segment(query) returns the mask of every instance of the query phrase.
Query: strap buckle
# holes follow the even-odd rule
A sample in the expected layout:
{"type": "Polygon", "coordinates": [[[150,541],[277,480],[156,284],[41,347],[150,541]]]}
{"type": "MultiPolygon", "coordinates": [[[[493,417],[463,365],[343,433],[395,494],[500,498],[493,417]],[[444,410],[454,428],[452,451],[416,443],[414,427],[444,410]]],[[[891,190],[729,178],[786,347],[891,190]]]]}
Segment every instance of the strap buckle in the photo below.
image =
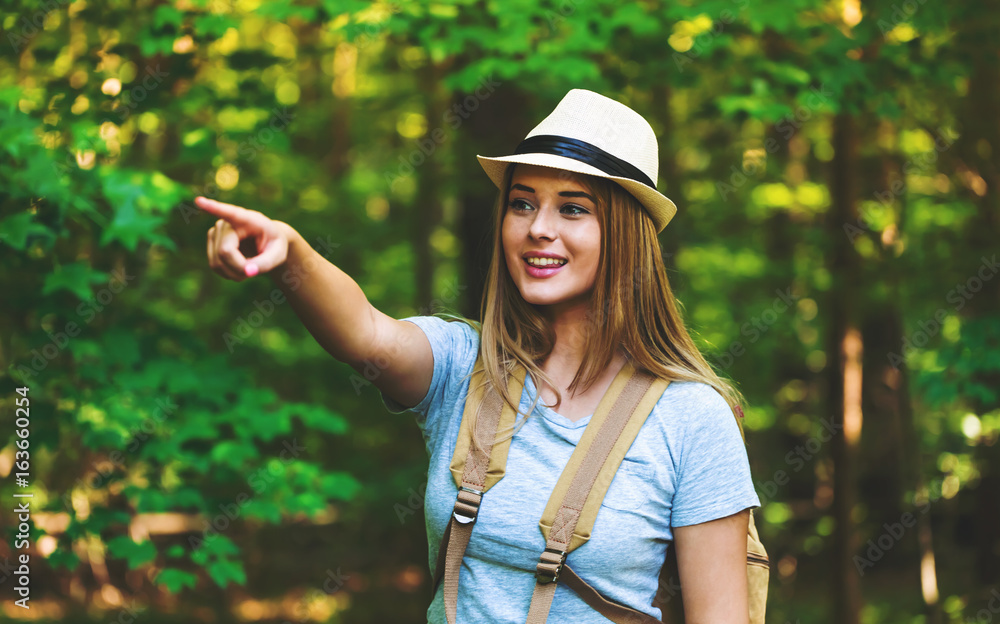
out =
{"type": "Polygon", "coordinates": [[[567,552],[547,547],[540,557],[540,560],[536,567],[536,581],[540,584],[556,583],[567,556],[567,552]]]}
{"type": "Polygon", "coordinates": [[[475,522],[477,517],[483,491],[461,486],[459,490],[453,514],[454,519],[461,524],[467,524],[475,522]]]}

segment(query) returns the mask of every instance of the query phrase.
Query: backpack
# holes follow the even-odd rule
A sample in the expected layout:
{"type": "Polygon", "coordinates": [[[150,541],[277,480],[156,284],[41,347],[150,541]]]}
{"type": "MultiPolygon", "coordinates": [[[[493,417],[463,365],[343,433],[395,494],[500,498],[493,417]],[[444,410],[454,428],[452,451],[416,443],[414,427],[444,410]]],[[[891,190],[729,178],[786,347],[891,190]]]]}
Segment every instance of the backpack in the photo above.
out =
{"type": "MultiPolygon", "coordinates": [[[[572,588],[582,600],[610,620],[619,624],[683,623],[682,602],[671,579],[678,578],[674,544],[668,545],[666,558],[659,579],[659,589],[668,588],[670,593],[663,599],[659,590],[651,605],[659,607],[663,616],[659,621],[646,614],[604,598],[566,564],[566,556],[588,540],[602,502],[618,468],[650,412],[670,382],[650,376],[627,362],[611,383],[560,476],[538,524],[547,543],[536,567],[536,582],[527,617],[527,624],[545,624],[558,582],[572,588]]],[[[491,387],[483,387],[484,374],[481,359],[476,360],[450,470],[459,489],[453,515],[447,526],[440,545],[432,583],[432,596],[443,580],[445,610],[448,624],[455,624],[459,576],[462,560],[473,530],[482,496],[504,476],[510,437],[494,444],[498,431],[512,429],[516,414],[491,387]],[[481,446],[472,444],[473,429],[481,446]]],[[[751,510],[747,541],[749,624],[763,624],[769,573],[768,556],[758,537],[751,510]]],[[[519,364],[508,378],[508,387],[513,397],[522,395],[526,370],[519,364]]]]}

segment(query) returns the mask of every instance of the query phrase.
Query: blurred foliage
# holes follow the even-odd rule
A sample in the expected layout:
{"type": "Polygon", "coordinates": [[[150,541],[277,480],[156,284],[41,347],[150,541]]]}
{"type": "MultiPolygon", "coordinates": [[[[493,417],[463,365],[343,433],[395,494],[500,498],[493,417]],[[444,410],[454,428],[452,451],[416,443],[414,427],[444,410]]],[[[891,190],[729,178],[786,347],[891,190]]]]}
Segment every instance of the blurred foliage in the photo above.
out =
{"type": "MultiPolygon", "coordinates": [[[[903,514],[924,509],[931,520],[863,573],[861,622],[960,621],[983,610],[1000,575],[995,493],[1000,485],[1000,303],[995,256],[999,227],[997,9],[972,3],[710,0],[699,2],[581,0],[412,2],[212,0],[149,2],[36,0],[0,8],[5,51],[0,58],[0,253],[3,305],[0,317],[0,423],[12,431],[15,387],[30,387],[36,558],[32,588],[42,618],[88,621],[142,605],[148,621],[422,621],[428,581],[421,503],[426,460],[415,425],[385,416],[374,387],[320,350],[264,277],[238,285],[218,279],[205,265],[204,236],[213,221],[190,204],[198,193],[259,210],[295,226],[322,254],[357,279],[374,305],[395,317],[445,308],[476,314],[486,209],[495,191],[472,156],[509,152],[570,87],[596,89],[644,114],[660,137],[660,187],[680,210],[661,238],[673,285],[696,338],[714,363],[746,393],[751,461],[764,504],[759,525],[773,562],[770,619],[831,622],[835,460],[823,436],[839,355],[832,334],[843,314],[859,327],[864,342],[864,427],[857,451],[856,555],[861,556],[903,514]],[[931,534],[938,576],[932,598],[919,574],[931,534]],[[858,270],[844,271],[843,252],[858,270]]],[[[12,472],[13,438],[0,452],[0,472],[12,472]]],[[[8,501],[15,488],[8,478],[0,488],[8,501]]]]}

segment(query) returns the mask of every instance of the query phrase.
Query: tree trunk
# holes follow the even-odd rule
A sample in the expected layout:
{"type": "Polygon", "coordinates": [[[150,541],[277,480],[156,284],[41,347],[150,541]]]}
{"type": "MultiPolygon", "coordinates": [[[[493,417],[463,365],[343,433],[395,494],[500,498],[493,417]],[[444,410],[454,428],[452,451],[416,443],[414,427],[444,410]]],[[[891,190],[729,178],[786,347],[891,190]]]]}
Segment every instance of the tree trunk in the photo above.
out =
{"type": "Polygon", "coordinates": [[[514,85],[504,84],[478,102],[475,112],[469,112],[468,98],[477,96],[457,92],[452,99],[452,107],[467,114],[467,119],[457,116],[461,123],[457,128],[456,155],[456,171],[459,187],[459,235],[463,246],[461,279],[464,287],[461,313],[470,318],[481,319],[480,308],[492,251],[494,208],[498,192],[476,159],[476,155],[495,156],[511,154],[522,139],[545,115],[536,115],[537,107],[531,105],[531,98],[514,85]]]}
{"type": "Polygon", "coordinates": [[[422,139],[425,145],[433,145],[430,149],[413,152],[424,156],[423,164],[413,163],[417,178],[417,194],[411,219],[412,245],[415,257],[416,308],[427,314],[442,311],[432,305],[435,265],[431,236],[442,219],[442,205],[445,197],[442,160],[444,155],[436,139],[425,140],[439,129],[444,117],[446,102],[441,93],[441,72],[438,66],[430,62],[421,69],[421,79],[425,86],[425,114],[428,132],[422,139]]]}
{"type": "Polygon", "coordinates": [[[830,322],[827,341],[830,417],[839,427],[832,446],[834,469],[834,513],[836,528],[834,533],[833,600],[834,621],[838,624],[859,624],[861,602],[859,574],[852,561],[857,549],[857,538],[853,512],[857,498],[855,465],[862,424],[861,399],[862,373],[861,360],[863,343],[856,316],[859,264],[857,254],[847,236],[842,235],[844,223],[857,223],[856,155],[857,151],[854,121],[851,116],[841,113],[834,118],[833,138],[835,153],[831,173],[832,206],[829,215],[831,221],[829,231],[835,233],[832,243],[830,268],[833,276],[829,305],[830,322]]]}
{"type": "MultiPolygon", "coordinates": [[[[955,144],[963,165],[959,175],[977,209],[962,235],[969,251],[962,266],[969,281],[983,269],[983,257],[995,257],[997,233],[1000,229],[1000,167],[997,163],[1000,155],[1000,123],[997,119],[997,108],[1000,104],[1000,69],[995,62],[996,34],[1000,24],[1000,15],[995,11],[983,11],[979,5],[963,4],[963,13],[957,29],[963,55],[971,61],[971,70],[965,114],[961,117],[960,136],[955,144]]],[[[978,580],[989,585],[1000,577],[1000,561],[996,555],[1000,550],[1000,501],[995,494],[1000,488],[1000,453],[979,444],[974,453],[981,472],[980,482],[970,494],[975,497],[974,527],[976,548],[975,553],[975,570],[978,580]]],[[[963,326],[967,321],[985,323],[987,318],[995,318],[1000,307],[1000,289],[997,285],[998,278],[993,276],[990,281],[983,280],[981,291],[971,295],[962,311],[963,326]]],[[[1000,375],[984,366],[977,366],[969,381],[988,388],[1000,387],[1000,375]]],[[[975,402],[969,406],[979,415],[996,407],[995,403],[975,402]]]]}

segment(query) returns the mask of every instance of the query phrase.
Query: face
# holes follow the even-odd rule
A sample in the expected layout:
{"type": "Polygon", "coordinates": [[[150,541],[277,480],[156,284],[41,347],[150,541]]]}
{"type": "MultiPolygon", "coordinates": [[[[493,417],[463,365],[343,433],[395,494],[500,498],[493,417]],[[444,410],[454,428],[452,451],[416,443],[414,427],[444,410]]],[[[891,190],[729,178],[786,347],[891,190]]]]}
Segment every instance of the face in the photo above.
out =
{"type": "Polygon", "coordinates": [[[554,168],[518,164],[515,168],[505,214],[502,223],[502,243],[508,271],[525,301],[532,304],[552,307],[547,310],[553,312],[579,305],[589,306],[590,294],[595,283],[600,255],[601,235],[596,200],[582,183],[578,175],[554,168]],[[529,263],[529,257],[536,257],[536,264],[542,257],[557,258],[558,263],[535,265],[529,263]]]}

